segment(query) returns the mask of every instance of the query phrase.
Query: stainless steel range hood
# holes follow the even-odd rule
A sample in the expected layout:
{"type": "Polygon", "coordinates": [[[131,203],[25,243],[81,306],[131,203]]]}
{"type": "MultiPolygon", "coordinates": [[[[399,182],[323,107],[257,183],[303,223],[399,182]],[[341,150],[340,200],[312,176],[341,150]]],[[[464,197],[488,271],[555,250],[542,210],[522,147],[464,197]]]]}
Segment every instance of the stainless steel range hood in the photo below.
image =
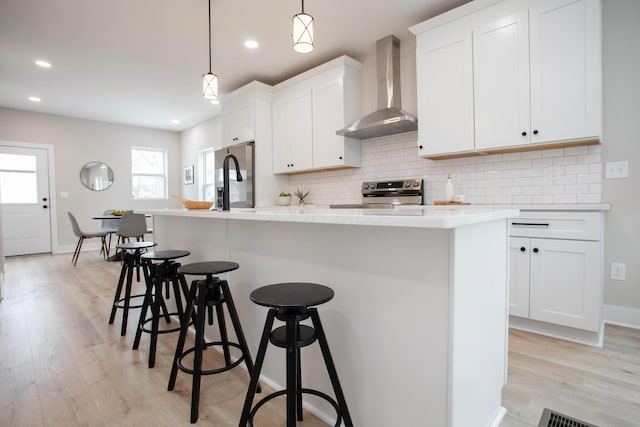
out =
{"type": "Polygon", "coordinates": [[[409,132],[417,130],[417,118],[402,110],[401,111],[400,62],[400,40],[396,37],[391,35],[377,41],[377,86],[378,110],[368,115],[349,126],[336,132],[339,135],[361,140],[409,132]]]}

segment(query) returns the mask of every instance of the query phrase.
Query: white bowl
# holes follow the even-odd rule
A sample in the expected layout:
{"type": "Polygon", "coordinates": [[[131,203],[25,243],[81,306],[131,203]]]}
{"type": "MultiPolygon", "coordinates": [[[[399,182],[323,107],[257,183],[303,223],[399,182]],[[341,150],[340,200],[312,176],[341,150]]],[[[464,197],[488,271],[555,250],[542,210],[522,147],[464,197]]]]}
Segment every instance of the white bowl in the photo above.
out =
{"type": "Polygon", "coordinates": [[[282,206],[286,206],[290,205],[291,201],[291,197],[289,196],[287,197],[277,197],[276,200],[277,205],[282,206]]]}

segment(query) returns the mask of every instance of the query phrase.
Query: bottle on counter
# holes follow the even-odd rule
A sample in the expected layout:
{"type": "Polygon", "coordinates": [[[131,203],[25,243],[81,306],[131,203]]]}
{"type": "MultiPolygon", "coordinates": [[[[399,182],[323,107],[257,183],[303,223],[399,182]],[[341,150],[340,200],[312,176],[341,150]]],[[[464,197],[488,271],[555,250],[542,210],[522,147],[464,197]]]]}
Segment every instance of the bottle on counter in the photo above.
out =
{"type": "Polygon", "coordinates": [[[445,201],[449,202],[453,201],[454,195],[454,190],[452,181],[450,177],[450,175],[449,174],[445,185],[445,201]]]}

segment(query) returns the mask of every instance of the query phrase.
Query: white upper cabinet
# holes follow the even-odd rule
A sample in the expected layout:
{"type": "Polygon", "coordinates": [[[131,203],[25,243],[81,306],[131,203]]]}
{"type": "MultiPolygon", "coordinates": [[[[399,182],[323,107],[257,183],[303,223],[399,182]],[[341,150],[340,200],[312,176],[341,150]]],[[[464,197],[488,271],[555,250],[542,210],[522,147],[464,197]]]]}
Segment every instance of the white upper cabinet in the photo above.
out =
{"type": "Polygon", "coordinates": [[[473,78],[471,32],[468,28],[458,31],[445,29],[442,34],[424,39],[417,50],[417,93],[419,129],[419,139],[418,144],[419,154],[425,156],[444,153],[474,151],[473,78]]]}
{"type": "Polygon", "coordinates": [[[361,64],[350,58],[343,56],[299,75],[276,86],[272,102],[273,125],[273,172],[277,174],[349,167],[361,167],[360,141],[337,135],[336,131],[343,128],[359,118],[360,112],[360,72],[361,64]]]}
{"type": "Polygon", "coordinates": [[[232,93],[222,101],[222,146],[224,147],[242,142],[251,141],[255,139],[255,125],[254,121],[255,105],[255,94],[253,90],[243,90],[239,93],[232,93]]]}
{"type": "Polygon", "coordinates": [[[599,0],[551,0],[531,2],[530,10],[531,106],[532,143],[536,143],[576,139],[600,139],[602,126],[602,70],[601,47],[601,13],[599,0]]]}
{"type": "Polygon", "coordinates": [[[282,91],[274,96],[272,107],[273,133],[274,137],[273,152],[273,173],[290,173],[312,169],[312,113],[311,92],[310,88],[298,90],[294,87],[293,90],[282,91]]]}
{"type": "Polygon", "coordinates": [[[498,2],[486,0],[470,3],[411,28],[417,36],[417,76],[420,155],[436,157],[489,152],[508,149],[514,150],[537,146],[548,147],[559,144],[579,145],[600,142],[602,109],[601,44],[601,16],[599,0],[509,0],[498,2]],[[458,41],[452,44],[452,34],[458,34],[458,41]],[[470,74],[471,84],[466,81],[470,74]],[[470,120],[472,130],[468,130],[470,120]]]}
{"type": "Polygon", "coordinates": [[[527,12],[522,12],[493,21],[487,25],[479,26],[473,30],[473,54],[475,118],[475,149],[483,149],[528,144],[530,129],[530,105],[528,17],[527,12]]]}

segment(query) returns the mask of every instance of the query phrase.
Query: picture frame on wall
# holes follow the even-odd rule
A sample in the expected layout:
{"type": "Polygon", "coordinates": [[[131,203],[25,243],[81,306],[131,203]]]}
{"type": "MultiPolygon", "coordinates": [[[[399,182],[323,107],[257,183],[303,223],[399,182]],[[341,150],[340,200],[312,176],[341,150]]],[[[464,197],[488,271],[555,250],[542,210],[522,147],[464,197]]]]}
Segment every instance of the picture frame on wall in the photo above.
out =
{"type": "Polygon", "coordinates": [[[183,181],[185,185],[192,184],[194,183],[194,165],[184,166],[183,181]]]}

